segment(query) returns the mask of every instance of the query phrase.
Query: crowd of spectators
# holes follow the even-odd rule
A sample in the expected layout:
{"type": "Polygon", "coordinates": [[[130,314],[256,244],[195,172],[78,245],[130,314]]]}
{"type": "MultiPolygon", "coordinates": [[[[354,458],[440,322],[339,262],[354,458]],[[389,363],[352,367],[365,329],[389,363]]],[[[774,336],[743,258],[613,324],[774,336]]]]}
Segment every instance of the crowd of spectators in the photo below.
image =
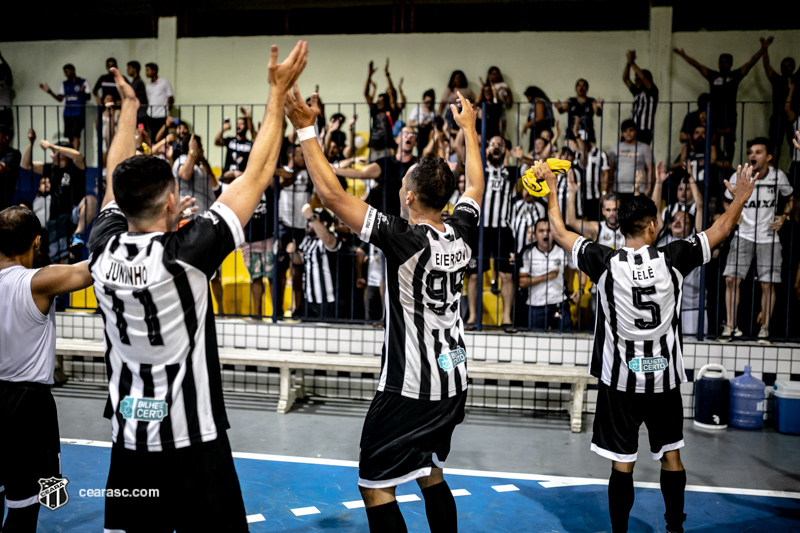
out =
{"type": "MultiPolygon", "coordinates": [[[[746,64],[734,69],[731,54],[720,54],[718,71],[701,64],[679,48],[674,51],[709,81],[709,91],[698,96],[697,109],[686,113],[676,144],[681,150],[668,162],[655,162],[652,147],[660,92],[650,71],[638,65],[635,51],[628,51],[622,78],[632,97],[630,117],[621,119],[618,136],[604,139],[595,131],[595,117],[603,117],[604,98],[591,97],[589,81],[577,79],[574,96],[554,101],[537,85],[524,90],[530,109],[519,127],[522,136],[529,134],[527,149],[512,144],[506,113],[514,105],[513,94],[500,69],[492,65],[474,93],[463,70],[454,70],[438,101],[434,87],[423,92],[418,104],[408,104],[401,77],[394,83],[387,58],[381,83],[375,79],[379,69],[370,60],[364,93],[370,121],[365,154],[356,133],[356,117],[336,113],[327,120],[321,99],[316,104],[318,139],[336,174],[348,191],[389,215],[400,216],[401,179],[419,157],[439,156],[447,161],[459,184],[446,209],[451,210],[464,188],[464,139],[448,107],[461,95],[476,104],[478,131],[484,135],[486,190],[482,210],[482,253],[475,249],[463,289],[465,326],[470,329],[487,319],[478,315],[484,284],[495,296],[490,321],[511,333],[523,328],[559,330],[592,329],[595,288],[572,264],[571,250],[563,250],[551,240],[544,202],[521,187],[518,179],[535,160],[554,157],[571,161],[571,170],[559,177],[557,196],[568,225],[586,237],[615,248],[626,245],[616,216],[619,204],[638,194],[651,197],[662,210],[659,245],[691,237],[711,224],[731,200],[723,181],[735,179],[738,85],[760,59],[774,91],[769,131],[746,132],[746,158],[760,174],[757,190],[732,238],[719,248],[703,280],[699,269],[685,282],[682,303],[684,333],[697,334],[701,314],[705,329],[724,341],[743,335],[743,328],[762,342],[769,342],[772,313],[788,282],[800,300],[800,274],[795,257],[800,233],[800,202],[793,202],[800,154],[791,144],[791,168],[778,169],[779,156],[788,136],[800,128],[800,99],[795,88],[800,76],[791,57],[781,61],[779,73],[772,68],[769,57],[770,36],[746,64]],[[751,327],[741,328],[742,288],[755,260],[751,327]]],[[[294,132],[285,130],[279,168],[247,228],[241,254],[251,280],[249,314],[262,317],[267,282],[277,284],[277,308],[296,318],[380,321],[382,314],[383,256],[323,210],[316,195],[294,132]]],[[[120,98],[109,72],[99,77],[92,89],[70,63],[63,67],[65,79],[55,94],[45,82],[39,87],[64,104],[63,142],[40,141],[40,148],[51,152],[52,163],[33,162],[30,154],[37,135],[32,129],[24,156],[10,146],[13,133],[8,91],[13,81],[10,68],[0,54],[0,174],[5,208],[22,170],[38,177],[38,191],[30,206],[41,220],[49,244],[43,261],[74,260],[82,256],[85,233],[97,210],[97,191],[86,191],[86,167],[80,148],[87,100],[93,95],[100,109],[103,153],[114,134],[120,98]]],[[[147,83],[139,77],[141,63],[131,60],[126,69],[141,105],[136,139],[138,150],[169,161],[182,194],[194,198],[201,214],[225,187],[244,173],[257,129],[248,107],[241,107],[234,121],[226,116],[212,143],[225,152],[221,169],[214,170],[206,158],[201,136],[172,112],[174,98],[170,82],[158,76],[158,64],[145,64],[147,83]]],[[[219,275],[211,283],[220,312],[225,298],[219,275]]],[[[108,58],[105,69],[118,68],[115,58],[108,58]]]]}

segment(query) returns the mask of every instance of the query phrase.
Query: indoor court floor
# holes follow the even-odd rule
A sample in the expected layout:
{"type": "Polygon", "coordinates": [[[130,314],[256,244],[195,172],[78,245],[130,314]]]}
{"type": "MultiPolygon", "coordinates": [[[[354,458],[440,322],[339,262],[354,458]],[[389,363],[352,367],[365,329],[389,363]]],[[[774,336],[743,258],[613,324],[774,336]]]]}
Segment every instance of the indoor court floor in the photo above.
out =
{"type": "MultiPolygon", "coordinates": [[[[584,432],[570,433],[566,416],[547,416],[537,413],[468,407],[466,421],[456,429],[445,475],[458,504],[460,530],[468,532],[610,532],[607,511],[607,481],[611,464],[590,451],[591,417],[584,417],[584,432]]],[[[236,394],[225,394],[231,428],[229,435],[252,532],[293,531],[329,531],[368,532],[367,522],[356,484],[359,435],[368,402],[330,399],[313,399],[297,404],[288,415],[275,414],[276,399],[236,394]]],[[[769,427],[759,431],[728,430],[713,432],[696,429],[688,419],[684,425],[686,446],[681,454],[689,477],[686,498],[686,532],[800,532],[800,436],[781,435],[769,427]]],[[[104,388],[78,384],[55,390],[61,428],[63,473],[68,480],[69,503],[55,511],[40,509],[40,531],[77,532],[102,531],[103,499],[78,496],[80,488],[104,488],[110,456],[110,423],[101,417],[105,400],[104,388]]],[[[658,485],[659,464],[650,459],[644,430],[639,443],[643,452],[635,469],[636,499],[630,521],[630,532],[664,532],[663,501],[658,485]]],[[[428,532],[423,500],[415,482],[398,487],[398,499],[410,532],[428,532]]]]}

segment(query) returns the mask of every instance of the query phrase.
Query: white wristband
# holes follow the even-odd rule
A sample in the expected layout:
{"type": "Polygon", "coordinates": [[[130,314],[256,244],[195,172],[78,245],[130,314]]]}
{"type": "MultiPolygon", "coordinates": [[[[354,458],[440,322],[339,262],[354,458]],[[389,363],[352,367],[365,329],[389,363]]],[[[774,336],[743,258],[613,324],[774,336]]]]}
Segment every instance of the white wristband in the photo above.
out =
{"type": "Polygon", "coordinates": [[[301,142],[312,138],[316,138],[315,126],[309,126],[300,129],[296,131],[298,140],[301,142]]]}

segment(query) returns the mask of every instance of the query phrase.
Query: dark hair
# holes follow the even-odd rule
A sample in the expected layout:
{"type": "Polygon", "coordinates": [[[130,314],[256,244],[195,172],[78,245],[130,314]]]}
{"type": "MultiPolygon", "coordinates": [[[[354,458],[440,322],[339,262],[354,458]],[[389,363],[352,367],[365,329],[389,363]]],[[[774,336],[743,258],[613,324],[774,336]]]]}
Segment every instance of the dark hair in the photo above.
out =
{"type": "Polygon", "coordinates": [[[141,69],[141,66],[139,62],[134,60],[135,61],[129,61],[127,64],[127,66],[132,67],[136,70],[137,74],[138,74],[141,69]]]}
{"type": "Polygon", "coordinates": [[[18,206],[13,206],[0,211],[0,253],[7,257],[19,256],[29,251],[41,229],[41,223],[33,211],[26,207],[18,206]]]}
{"type": "Polygon", "coordinates": [[[502,74],[498,66],[492,66],[488,69],[487,74],[487,84],[488,82],[488,74],[489,74],[494,70],[498,71],[497,72],[499,77],[499,81],[502,82],[504,81],[502,74]]]}
{"type": "Polygon", "coordinates": [[[576,87],[580,82],[584,82],[586,84],[587,90],[587,92],[589,87],[589,83],[586,79],[580,78],[576,81],[576,87]]]}
{"type": "Polygon", "coordinates": [[[794,70],[796,65],[794,58],[790,57],[786,57],[781,61],[781,65],[785,62],[789,62],[791,65],[791,70],[794,70]]]}
{"type": "Polygon", "coordinates": [[[733,61],[733,57],[732,54],[728,53],[723,53],[719,55],[719,60],[726,59],[730,60],[731,62],[733,61]]]}
{"type": "Polygon", "coordinates": [[[532,99],[541,98],[545,100],[550,101],[546,94],[543,91],[543,90],[536,86],[530,86],[525,89],[524,96],[532,98],[532,99]]]}
{"type": "Polygon", "coordinates": [[[753,139],[746,142],[746,146],[748,150],[755,145],[764,145],[768,154],[772,154],[774,146],[770,139],[766,137],[757,137],[753,139]]]}
{"type": "Polygon", "coordinates": [[[454,83],[455,77],[460,74],[464,80],[465,86],[468,86],[468,81],[466,76],[463,71],[459,70],[456,70],[451,73],[451,75],[448,83],[448,87],[451,91],[455,88],[454,83]]]}
{"type": "Polygon", "coordinates": [[[0,133],[1,133],[9,138],[9,141],[13,139],[14,134],[14,130],[13,129],[10,125],[4,124],[0,124],[0,133]]]}
{"type": "Polygon", "coordinates": [[[535,232],[538,227],[538,225],[540,222],[544,222],[548,224],[549,226],[549,218],[547,217],[541,217],[543,218],[539,218],[534,224],[534,230],[535,232]]]}
{"type": "Polygon", "coordinates": [[[176,182],[169,164],[163,160],[152,156],[142,155],[136,155],[125,160],[116,167],[113,176],[113,189],[116,201],[119,207],[128,218],[139,220],[148,220],[158,216],[163,207],[163,197],[166,192],[175,190],[176,182]]]}
{"type": "Polygon", "coordinates": [[[653,82],[653,77],[652,72],[646,69],[644,69],[643,68],[642,73],[647,80],[652,84],[653,82]]]}
{"type": "Polygon", "coordinates": [[[433,88],[426,90],[423,94],[423,99],[429,97],[433,100],[435,101],[435,92],[433,88]]]}
{"type": "Polygon", "coordinates": [[[655,222],[658,212],[655,203],[650,199],[645,196],[640,195],[621,203],[618,210],[619,222],[621,231],[626,238],[640,236],[644,231],[650,222],[655,222]]]}
{"type": "Polygon", "coordinates": [[[636,123],[631,119],[627,119],[623,121],[622,120],[620,131],[624,131],[629,128],[637,129],[636,128],[636,123]]]}
{"type": "MultiPolygon", "coordinates": [[[[188,154],[189,150],[189,143],[193,135],[186,135],[181,141],[181,154],[188,154]]],[[[197,143],[199,148],[202,148],[202,138],[198,135],[194,134],[194,138],[197,143]]]]}
{"type": "Polygon", "coordinates": [[[710,100],[710,94],[708,93],[701,93],[698,97],[697,102],[698,106],[700,109],[700,111],[705,111],[710,100]]]}
{"type": "Polygon", "coordinates": [[[146,68],[150,68],[152,70],[156,73],[158,73],[158,66],[156,63],[150,62],[145,65],[146,68]]]}
{"type": "Polygon", "coordinates": [[[408,190],[415,192],[421,204],[425,207],[441,211],[446,205],[456,186],[455,178],[446,161],[437,157],[425,157],[418,160],[416,164],[406,175],[408,183],[408,190]]]}
{"type": "Polygon", "coordinates": [[[70,63],[68,63],[63,66],[63,70],[65,70],[69,69],[75,71],[76,69],[74,65],[70,63]]]}
{"type": "Polygon", "coordinates": [[[341,119],[343,121],[345,120],[345,116],[341,113],[335,113],[331,118],[331,120],[337,120],[341,119]]]}
{"type": "Polygon", "coordinates": [[[379,99],[382,98],[388,102],[389,101],[389,97],[388,93],[380,93],[378,96],[379,99]]]}
{"type": "Polygon", "coordinates": [[[616,193],[612,192],[607,193],[603,199],[603,203],[607,201],[614,201],[618,203],[618,205],[620,200],[619,197],[616,193]]]}
{"type": "Polygon", "coordinates": [[[434,124],[436,129],[442,129],[444,125],[444,119],[438,114],[434,116],[434,124]]]}
{"type": "Polygon", "coordinates": [[[116,65],[118,64],[117,59],[113,57],[108,57],[106,61],[106,66],[109,62],[113,62],[115,66],[116,65]]]}

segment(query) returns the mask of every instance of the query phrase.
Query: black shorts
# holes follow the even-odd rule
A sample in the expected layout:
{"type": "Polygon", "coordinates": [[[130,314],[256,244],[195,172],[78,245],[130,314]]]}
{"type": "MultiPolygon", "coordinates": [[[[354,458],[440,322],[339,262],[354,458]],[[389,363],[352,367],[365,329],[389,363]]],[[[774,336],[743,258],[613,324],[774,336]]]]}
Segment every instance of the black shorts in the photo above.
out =
{"type": "Polygon", "coordinates": [[[38,480],[52,477],[61,478],[60,449],[59,431],[56,406],[48,385],[33,383],[0,381],[0,426],[2,433],[0,440],[0,487],[5,487],[6,504],[10,508],[21,508],[39,504],[38,497],[41,488],[38,480]]]}
{"type": "Polygon", "coordinates": [[[280,223],[279,228],[279,248],[276,253],[277,264],[281,267],[281,271],[288,267],[290,262],[290,256],[285,253],[286,247],[290,242],[294,241],[298,249],[300,244],[306,236],[306,232],[305,228],[289,228],[280,223]]]}
{"type": "Polygon", "coordinates": [[[69,139],[80,137],[83,130],[85,126],[85,116],[79,116],[75,117],[64,117],[64,136],[69,139]]]}
{"type": "Polygon", "coordinates": [[[683,433],[683,411],[680,387],[676,387],[665,393],[646,393],[624,392],[608,387],[601,380],[598,384],[598,391],[591,449],[600,455],[617,462],[634,462],[637,458],[639,428],[644,421],[648,431],[651,455],[654,460],[660,460],[665,452],[676,450],[684,446],[683,433]]]}
{"type": "MultiPolygon", "coordinates": [[[[490,269],[489,260],[493,258],[496,259],[497,267],[500,272],[509,273],[514,273],[514,266],[510,261],[510,257],[515,249],[515,244],[513,232],[509,227],[502,228],[483,228],[483,253],[484,261],[483,268],[484,272],[490,269]]],[[[474,250],[475,253],[469,263],[467,269],[467,274],[472,274],[477,273],[477,250],[474,250]]]]}
{"type": "Polygon", "coordinates": [[[365,420],[360,441],[359,486],[370,488],[383,488],[392,487],[430,474],[432,466],[442,468],[450,451],[452,434],[456,426],[463,421],[467,392],[463,391],[454,397],[436,401],[411,399],[398,394],[378,391],[373,400],[365,420]]]}
{"type": "Polygon", "coordinates": [[[105,530],[122,530],[127,533],[150,532],[154,533],[207,531],[246,532],[248,528],[242,495],[226,432],[221,432],[216,440],[178,449],[155,452],[129,450],[118,444],[113,444],[105,500],[105,530]],[[158,489],[158,495],[145,497],[117,497],[123,490],[130,494],[136,489],[158,489]]]}

